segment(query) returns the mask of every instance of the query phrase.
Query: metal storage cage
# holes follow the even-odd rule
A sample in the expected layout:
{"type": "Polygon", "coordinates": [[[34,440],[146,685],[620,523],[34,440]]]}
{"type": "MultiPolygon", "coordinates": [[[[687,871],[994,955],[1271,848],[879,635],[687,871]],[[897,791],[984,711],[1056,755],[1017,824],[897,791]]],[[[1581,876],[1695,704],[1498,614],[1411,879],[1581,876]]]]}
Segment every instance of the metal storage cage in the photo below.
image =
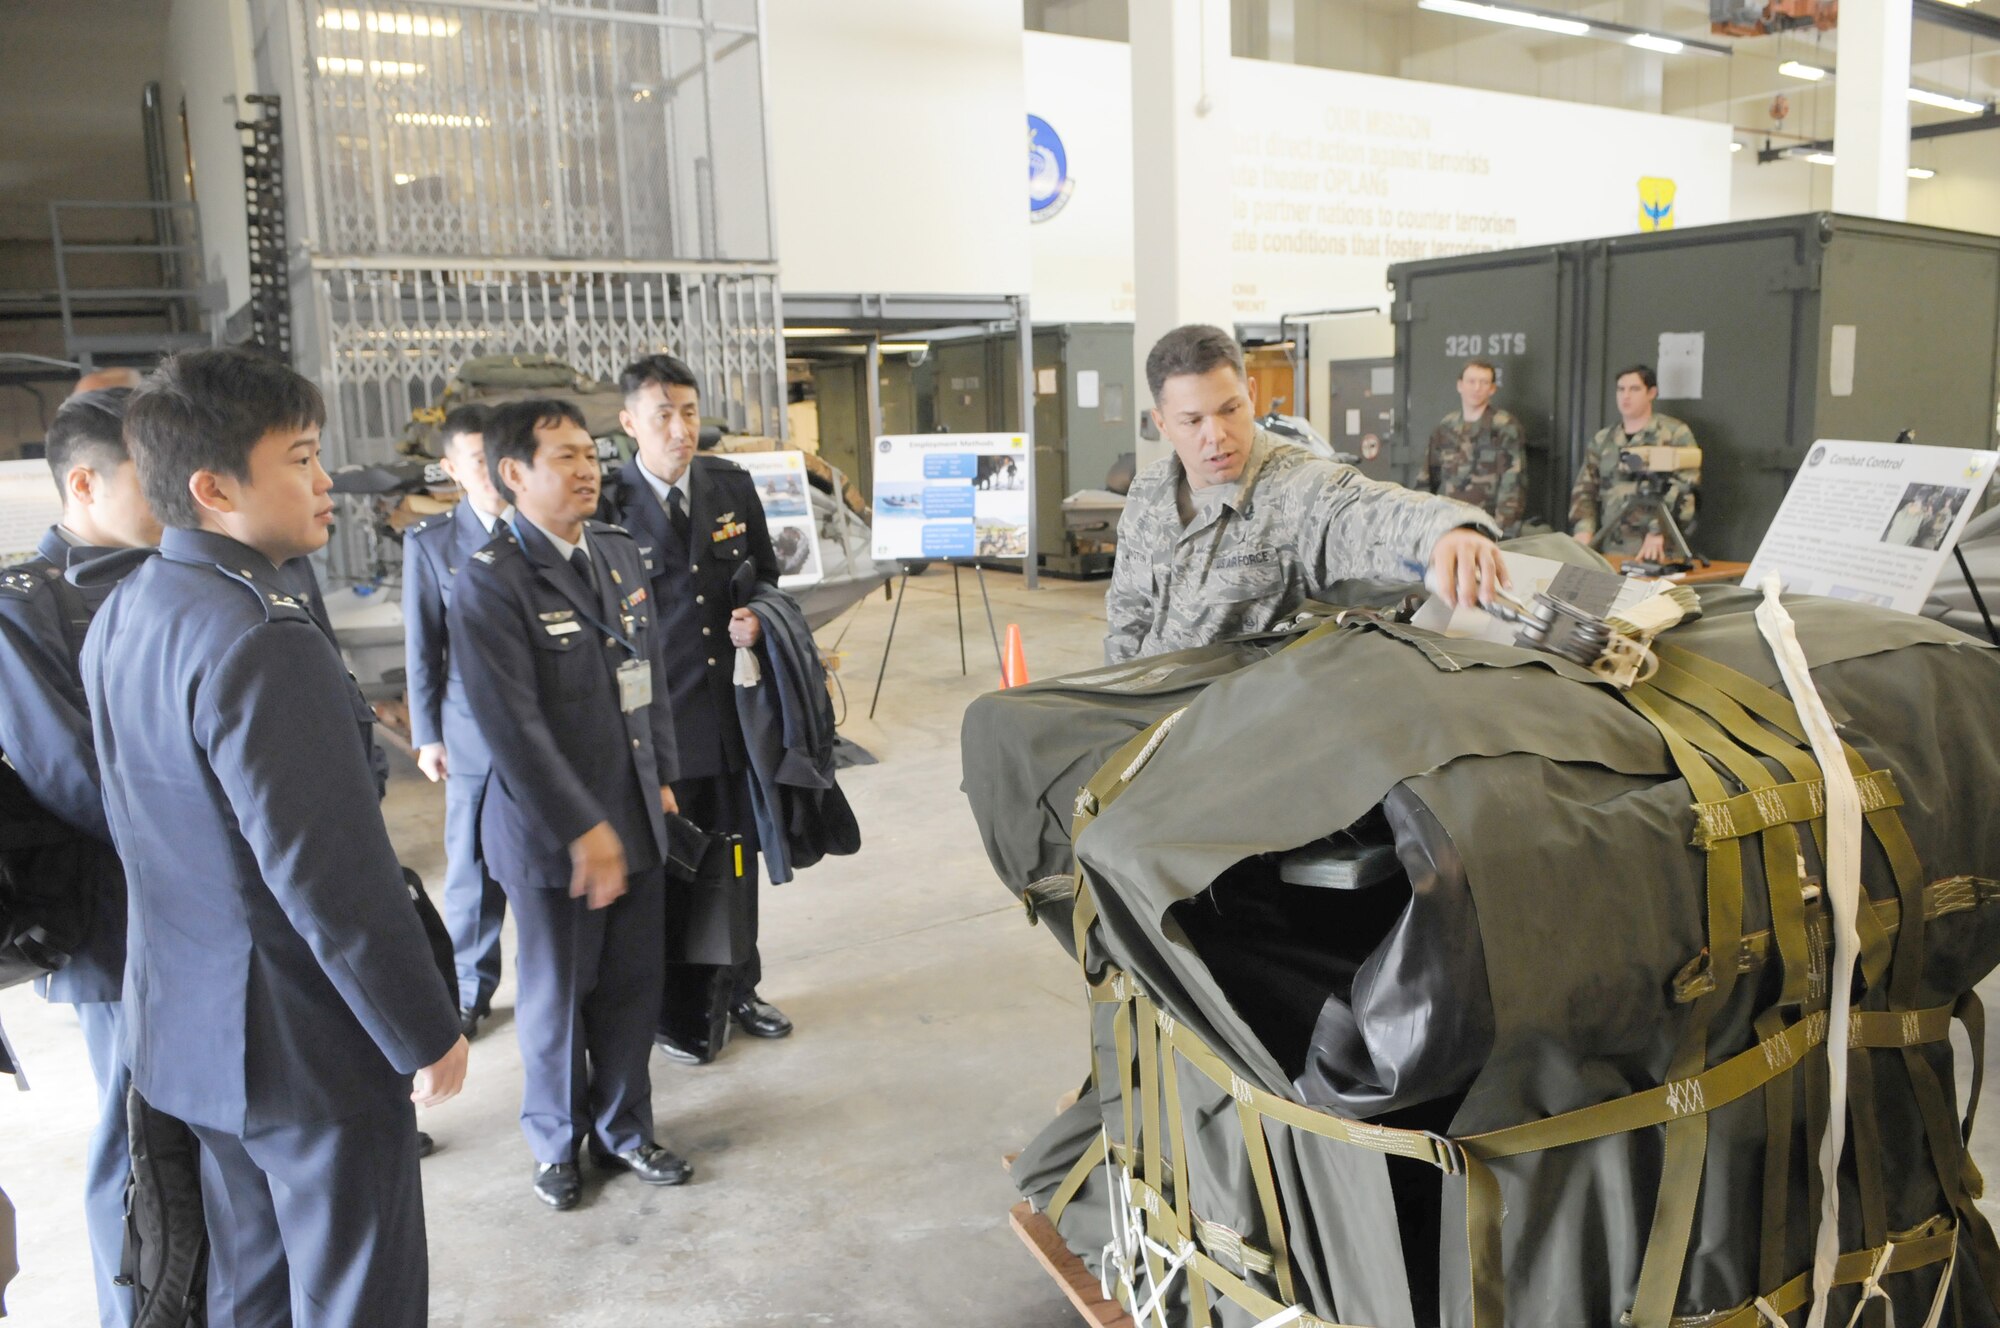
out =
{"type": "Polygon", "coordinates": [[[1569,484],[1593,432],[1615,419],[1612,374],[1631,363],[1659,364],[1664,348],[1679,353],[1678,381],[1663,381],[1658,410],[1687,422],[1704,450],[1702,505],[1695,547],[1713,558],[1750,558],[1811,442],[1824,438],[1890,441],[1906,428],[1925,444],[1992,447],[2000,389],[2000,238],[1825,213],[1392,265],[1399,406],[1390,457],[1396,478],[1407,481],[1421,465],[1430,429],[1456,402],[1453,385],[1464,360],[1483,357],[1499,366],[1499,405],[1520,417],[1529,437],[1530,516],[1566,530],[1569,484]]]}
{"type": "MultiPolygon", "coordinates": [[[[259,81],[287,96],[284,166],[295,248],[290,275],[298,366],[327,391],[329,464],[387,459],[413,411],[435,402],[456,366],[476,354],[554,354],[587,375],[606,379],[637,354],[664,350],[685,358],[702,379],[704,408],[744,431],[785,434],[783,335],[771,201],[760,0],[478,0],[420,4],[363,0],[252,0],[259,81]]],[[[344,536],[330,555],[336,579],[366,578],[380,554],[344,536]]]]}

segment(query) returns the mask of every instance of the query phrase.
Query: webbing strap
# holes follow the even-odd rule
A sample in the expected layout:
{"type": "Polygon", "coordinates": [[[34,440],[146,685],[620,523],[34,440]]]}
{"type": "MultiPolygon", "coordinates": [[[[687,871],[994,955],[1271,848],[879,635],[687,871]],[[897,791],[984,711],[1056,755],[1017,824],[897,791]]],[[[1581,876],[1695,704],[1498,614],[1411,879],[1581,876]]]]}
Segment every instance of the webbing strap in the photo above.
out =
{"type": "MultiPolygon", "coordinates": [[[[1762,1235],[1757,1286],[1773,1286],[1782,1278],[1786,1255],[1793,1131],[1795,1122],[1795,1077],[1789,1074],[1778,1076],[1765,1085],[1764,1096],[1766,1134],[1761,1214],[1762,1235]]],[[[1760,1015],[1754,1026],[1761,1040],[1775,1035],[1782,1030],[1782,1017],[1775,1008],[1760,1015]]]]}
{"type": "MultiPolygon", "coordinates": [[[[1679,1117],[1714,1110],[1735,1101],[1799,1064],[1811,1049],[1824,1043],[1828,1022],[1823,1011],[1795,1021],[1776,1036],[1765,1039],[1694,1078],[1675,1081],[1619,1099],[1456,1140],[1457,1145],[1470,1157],[1491,1160],[1551,1149],[1663,1124],[1679,1117]]],[[[1939,1006],[1916,1011],[1855,1011],[1850,1027],[1850,1047],[1899,1048],[1946,1038],[1954,1006],[1939,1006]]]]}
{"type": "MultiPolygon", "coordinates": [[[[1907,1272],[1950,1260],[1956,1245],[1959,1229],[1940,1216],[1908,1232],[1893,1234],[1886,1246],[1842,1253],[1835,1264],[1833,1285],[1858,1285],[1877,1277],[1907,1272]]],[[[1780,1319],[1806,1306],[1812,1293],[1810,1271],[1801,1273],[1761,1298],[1780,1319]]],[[[1719,1319],[1704,1315],[1699,1321],[1706,1328],[1760,1328],[1764,1321],[1756,1299],[1719,1319]]]]}
{"type": "MultiPolygon", "coordinates": [[[[1825,814],[1826,797],[1824,780],[1778,784],[1727,798],[1720,803],[1696,804],[1695,846],[1705,848],[1714,840],[1741,838],[1785,825],[1811,822],[1825,814]]],[[[1864,812],[1878,811],[1905,805],[1891,770],[1873,770],[1857,779],[1864,812]]]]}
{"type": "Polygon", "coordinates": [[[1108,1139],[1101,1129],[1052,1194],[1045,1213],[1051,1225],[1059,1224],[1062,1214],[1081,1188],[1088,1176],[1106,1160],[1108,1139]]]}
{"type": "MultiPolygon", "coordinates": [[[[1884,1193],[1882,1137],[1876,1106],[1873,1052],[1861,1049],[1849,1054],[1850,1089],[1847,1102],[1851,1123],[1853,1145],[1849,1155],[1853,1160],[1860,1211],[1863,1243],[1869,1247],[1881,1247],[1888,1239],[1886,1199],[1884,1193]]],[[[1888,1302],[1869,1297],[1857,1309],[1857,1318],[1865,1311],[1868,1328],[1884,1328],[1883,1312],[1888,1302]]]]}
{"type": "Polygon", "coordinates": [[[1263,1118],[1250,1104],[1239,1099],[1237,1105],[1238,1117],[1250,1163],[1250,1171],[1262,1212],[1281,1301],[1286,1304],[1297,1303],[1281,1205],[1263,1126],[1263,1118]]]}
{"type": "MultiPolygon", "coordinates": [[[[1197,1233],[1198,1221],[1192,1211],[1192,1168],[1187,1150],[1180,1092],[1179,1057],[1170,1028],[1164,1039],[1161,1060],[1165,1108],[1168,1120],[1168,1135],[1174,1160],[1173,1216],[1176,1232],[1183,1239],[1197,1233]]],[[[1190,1309],[1194,1328],[1209,1328],[1211,1318],[1205,1281],[1199,1268],[1191,1265],[1187,1270],[1190,1309]]],[[[1238,1243],[1247,1269],[1250,1262],[1248,1251],[1237,1232],[1238,1243]]]]}

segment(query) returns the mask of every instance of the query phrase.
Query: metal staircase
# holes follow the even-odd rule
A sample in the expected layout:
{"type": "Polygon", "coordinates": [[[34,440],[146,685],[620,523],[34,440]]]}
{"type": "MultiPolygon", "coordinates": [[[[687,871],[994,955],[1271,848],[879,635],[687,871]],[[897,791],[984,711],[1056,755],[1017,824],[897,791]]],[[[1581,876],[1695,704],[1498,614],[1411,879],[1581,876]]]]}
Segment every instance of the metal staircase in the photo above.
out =
{"type": "Polygon", "coordinates": [[[178,350],[213,344],[217,292],[202,284],[198,213],[193,202],[107,202],[75,201],[48,204],[65,354],[87,374],[102,361],[150,364],[178,350]],[[85,256],[154,255],[158,260],[159,284],[148,286],[86,284],[93,261],[77,262],[85,256]],[[138,222],[151,224],[153,242],[80,242],[64,238],[66,220],[71,234],[101,233],[102,227],[89,225],[108,212],[125,213],[138,222]],[[112,319],[159,323],[157,328],[117,331],[92,331],[88,325],[112,319]]]}

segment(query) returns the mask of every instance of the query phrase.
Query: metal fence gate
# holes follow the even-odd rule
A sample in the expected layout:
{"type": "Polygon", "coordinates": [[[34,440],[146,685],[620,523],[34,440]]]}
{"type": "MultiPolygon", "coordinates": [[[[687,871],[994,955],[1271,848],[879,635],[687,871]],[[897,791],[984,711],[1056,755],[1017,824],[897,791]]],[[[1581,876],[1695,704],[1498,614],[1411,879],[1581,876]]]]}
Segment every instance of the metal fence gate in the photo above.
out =
{"type": "Polygon", "coordinates": [[[292,132],[300,190],[291,201],[308,260],[292,270],[300,366],[329,396],[328,457],[337,464],[387,459],[414,411],[435,402],[458,365],[477,354],[536,353],[558,356],[584,374],[607,379],[635,355],[663,350],[685,358],[701,378],[704,409],[743,431],[784,435],[786,384],[770,198],[760,0],[460,0],[447,3],[352,0],[257,0],[260,56],[289,80],[301,108],[292,132]]]}
{"type": "Polygon", "coordinates": [[[320,251],[328,254],[769,261],[773,255],[758,0],[461,0],[446,4],[370,4],[365,0],[293,0],[304,6],[298,74],[309,94],[320,251]]]}
{"type": "Polygon", "coordinates": [[[321,260],[315,273],[323,370],[346,461],[387,458],[415,410],[437,400],[456,366],[477,355],[533,353],[558,355],[586,375],[610,380],[637,355],[665,350],[686,360],[700,378],[704,413],[726,416],[734,431],[781,435],[785,411],[785,381],[776,269],[769,265],[628,265],[609,271],[589,266],[511,263],[405,265],[383,260],[321,260]]]}

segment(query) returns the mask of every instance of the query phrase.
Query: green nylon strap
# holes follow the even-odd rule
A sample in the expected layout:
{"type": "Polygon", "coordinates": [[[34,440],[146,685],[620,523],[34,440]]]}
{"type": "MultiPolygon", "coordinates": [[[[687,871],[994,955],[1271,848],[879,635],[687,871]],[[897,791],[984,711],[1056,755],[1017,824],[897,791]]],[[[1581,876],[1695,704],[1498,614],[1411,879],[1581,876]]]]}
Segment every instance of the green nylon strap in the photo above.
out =
{"type": "MultiPolygon", "coordinates": [[[[1714,840],[1742,838],[1780,826],[1810,823],[1825,816],[1825,785],[1822,779],[1770,785],[1714,803],[1696,805],[1695,846],[1705,848],[1714,840]]],[[[1904,801],[1891,771],[1877,769],[1857,778],[1864,813],[1902,806],[1904,801]]]]}
{"type": "Polygon", "coordinates": [[[1297,1302],[1281,1205],[1262,1117],[1250,1103],[1239,1099],[1237,1103],[1238,1117],[1250,1163],[1250,1172],[1259,1201],[1266,1229],[1265,1235],[1274,1263],[1274,1273],[1282,1303],[1288,1306],[1297,1302]]]}
{"type": "MultiPolygon", "coordinates": [[[[1884,1276],[1908,1272],[1947,1261],[1952,1256],[1960,1231],[1941,1216],[1912,1230],[1890,1236],[1893,1247],[1881,1272],[1884,1276]]],[[[1882,1262],[1883,1246],[1840,1254],[1835,1267],[1833,1285],[1857,1285],[1868,1281],[1882,1262]]],[[[1804,1308],[1811,1300],[1811,1273],[1808,1269],[1761,1298],[1781,1318],[1804,1308]]],[[[1715,1321],[1703,1315],[1704,1328],[1764,1328],[1765,1323],[1754,1301],[1715,1321]]]]}
{"type": "Polygon", "coordinates": [[[1504,1200],[1494,1172],[1485,1162],[1469,1154],[1464,1161],[1466,1184],[1468,1266],[1472,1308],[1472,1328],[1504,1328],[1506,1313],[1502,1223],[1504,1200]]]}
{"type": "MultiPolygon", "coordinates": [[[[1257,1290],[1212,1257],[1198,1251],[1190,1262],[1189,1269],[1198,1273],[1203,1280],[1217,1287],[1225,1296],[1261,1320],[1272,1318],[1296,1307],[1282,1304],[1257,1290]]],[[[1350,1328],[1350,1326],[1336,1323],[1302,1311],[1298,1317],[1290,1322],[1293,1328],[1350,1328]]]]}
{"type": "Polygon", "coordinates": [[[1107,1156],[1108,1139],[1101,1129],[1097,1136],[1072,1167],[1052,1195],[1046,1210],[1046,1216],[1052,1226],[1059,1224],[1062,1214],[1081,1188],[1090,1174],[1103,1164],[1107,1156]]]}
{"type": "MultiPolygon", "coordinates": [[[[1156,1007],[1142,995],[1137,995],[1132,1007],[1138,1038],[1142,1155],[1145,1180],[1154,1193],[1165,1194],[1165,1152],[1159,1114],[1159,1041],[1155,1019],[1156,1007]]],[[[1146,1256],[1156,1286],[1164,1279],[1164,1267],[1149,1248],[1146,1256]]],[[[1156,1204],[1147,1227],[1156,1239],[1161,1239],[1163,1222],[1156,1204]]]]}
{"type": "Polygon", "coordinates": [[[1962,1023],[1966,1030],[1971,1050],[1972,1068],[1970,1088],[1961,1134],[1962,1141],[1969,1143],[1983,1087],[1985,1038],[1985,1019],[1983,1003],[1975,991],[1969,990],[1961,995],[1954,1009],[1954,1017],[1962,1023]]]}
{"type": "MultiPolygon", "coordinates": [[[[1779,1075],[1763,1087],[1766,1134],[1761,1214],[1761,1235],[1758,1286],[1774,1286],[1782,1279],[1786,1256],[1793,1132],[1796,1118],[1795,1080],[1793,1075],[1779,1075]]],[[[1754,1026],[1761,1041],[1782,1031],[1783,1021],[1779,1011],[1772,1008],[1759,1015],[1754,1026]]]]}
{"type": "MultiPolygon", "coordinates": [[[[1759,838],[1768,905],[1781,953],[1786,959],[1780,1005],[1803,1007],[1811,972],[1804,923],[1803,884],[1800,874],[1800,847],[1795,826],[1781,821],[1773,823],[1759,838]]],[[[1694,746],[1721,761],[1747,791],[1741,798],[1770,798],[1778,787],[1776,779],[1753,755],[1724,736],[1705,717],[1680,701],[1669,698],[1658,702],[1658,718],[1670,723],[1694,746]]],[[[1715,803],[1696,803],[1696,844],[1711,852],[1736,835],[1704,835],[1705,816],[1712,816],[1715,803]]],[[[1711,968],[1721,961],[1711,941],[1711,968]]],[[[1737,799],[1728,799],[1719,805],[1727,807],[1737,799]]],[[[1739,964],[1741,940],[1738,927],[1739,964]]]]}
{"type": "MultiPolygon", "coordinates": [[[[1879,1247],[1889,1238],[1882,1166],[1882,1141],[1876,1096],[1876,1077],[1872,1050],[1860,1049],[1849,1052],[1849,1086],[1847,1104],[1852,1138],[1850,1154],[1854,1163],[1864,1246],[1879,1247]]],[[[1865,1328],[1887,1328],[1883,1316],[1887,1303],[1872,1298],[1864,1311],[1865,1328]]]]}
{"type": "Polygon", "coordinates": [[[1669,1328],[1677,1299],[1703,1175],[1708,1139],[1708,1117],[1704,1112],[1667,1124],[1661,1176],[1653,1218],[1631,1312],[1634,1328],[1669,1328]]]}
{"type": "MultiPolygon", "coordinates": [[[[1455,1140],[1469,1157],[1492,1160],[1561,1147],[1662,1124],[1683,1116],[1713,1110],[1735,1101],[1801,1063],[1811,1049],[1825,1042],[1828,1019],[1822,1011],[1795,1021],[1776,1036],[1763,1040],[1692,1079],[1674,1081],[1623,1098],[1455,1140]]],[[[1878,1048],[1898,1048],[1943,1040],[1947,1036],[1954,1006],[1941,1006],[1913,1011],[1855,1011],[1849,1045],[1878,1048]]]]}
{"type": "MultiPolygon", "coordinates": [[[[1676,646],[1655,645],[1661,659],[1718,688],[1759,717],[1801,742],[1808,742],[1793,705],[1777,693],[1742,674],[1676,646]]],[[[1922,875],[1920,863],[1900,820],[1891,809],[1866,814],[1866,819],[1890,861],[1905,911],[1913,917],[1922,917],[1915,906],[1922,875]]],[[[1896,939],[1890,996],[1891,1006],[1905,1008],[1914,1003],[1921,979],[1922,953],[1921,926],[1905,926],[1896,939]]],[[[1868,774],[1866,765],[1850,743],[1842,742],[1851,770],[1858,780],[1868,774]]]]}
{"type": "Polygon", "coordinates": [[[1168,1039],[1176,1052],[1195,1070],[1240,1102],[1246,1101],[1259,1113],[1305,1133],[1373,1151],[1422,1161],[1450,1174],[1457,1173],[1461,1159],[1450,1140],[1425,1132],[1374,1125],[1349,1120],[1268,1092],[1240,1078],[1190,1031],[1177,1024],[1168,1039]]]}
{"type": "Polygon", "coordinates": [[[1130,1028],[1137,1017],[1132,1004],[1126,1004],[1113,1013],[1114,1053],[1118,1060],[1120,1097],[1122,1112],[1122,1143],[1129,1150],[1138,1151],[1143,1157],[1143,1143],[1135,1117],[1135,1101],[1134,1080],[1136,1053],[1130,1028]]]}
{"type": "MultiPolygon", "coordinates": [[[[1187,1150],[1180,1092],[1179,1057],[1170,1028],[1162,1039],[1161,1069],[1168,1124],[1168,1135],[1174,1160],[1173,1214],[1176,1233],[1183,1241],[1193,1237],[1196,1224],[1192,1208],[1192,1167],[1187,1150]]],[[[1209,1328],[1211,1319],[1206,1286],[1199,1270],[1191,1266],[1187,1270],[1190,1310],[1194,1328],[1209,1328]]]]}

